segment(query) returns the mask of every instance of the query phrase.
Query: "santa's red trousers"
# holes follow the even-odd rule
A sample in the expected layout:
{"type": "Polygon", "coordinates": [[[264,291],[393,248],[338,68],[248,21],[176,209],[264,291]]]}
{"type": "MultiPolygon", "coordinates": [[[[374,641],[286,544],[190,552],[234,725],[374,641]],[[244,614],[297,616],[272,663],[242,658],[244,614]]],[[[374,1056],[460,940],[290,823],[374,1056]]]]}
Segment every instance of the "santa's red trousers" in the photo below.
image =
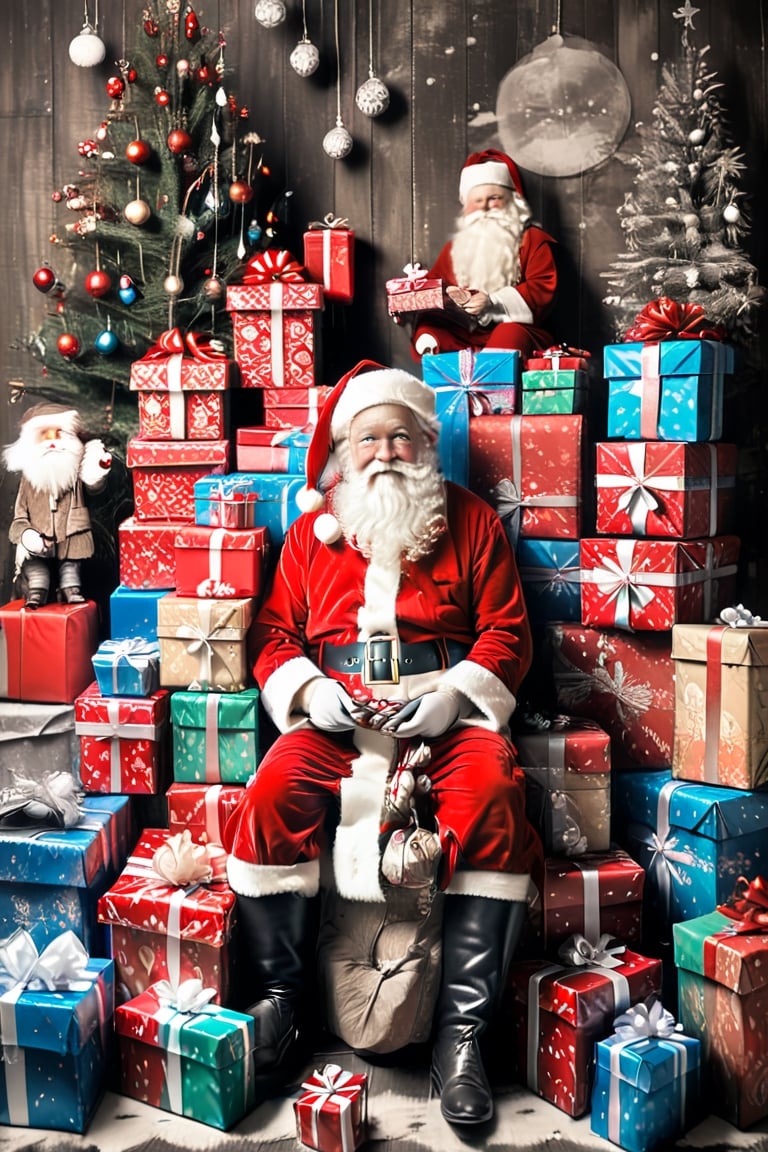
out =
{"type": "MultiPolygon", "coordinates": [[[[341,780],[352,775],[352,763],[359,754],[348,735],[334,736],[307,729],[281,735],[268,751],[228,823],[224,837],[227,850],[241,860],[255,864],[285,866],[317,858],[326,845],[325,834],[329,811],[338,806],[341,780]]],[[[453,833],[463,866],[469,869],[518,873],[529,872],[538,850],[537,836],[526,820],[524,774],[514,761],[514,750],[507,739],[484,728],[460,728],[430,742],[432,757],[427,770],[432,782],[429,802],[442,834],[453,833]]]]}

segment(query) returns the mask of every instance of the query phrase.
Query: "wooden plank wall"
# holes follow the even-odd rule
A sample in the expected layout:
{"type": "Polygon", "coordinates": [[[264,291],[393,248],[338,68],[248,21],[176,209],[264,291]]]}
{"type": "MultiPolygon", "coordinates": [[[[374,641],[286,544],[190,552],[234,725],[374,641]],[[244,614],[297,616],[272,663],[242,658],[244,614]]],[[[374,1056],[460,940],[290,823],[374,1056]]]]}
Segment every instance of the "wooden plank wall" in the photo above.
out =
{"type": "MultiPolygon", "coordinates": [[[[352,306],[330,306],[324,317],[323,373],[329,383],[361,357],[412,368],[405,333],[387,318],[383,284],[410,260],[431,262],[458,212],[458,176],[468,152],[501,144],[495,114],[498,85],[509,70],[554,31],[591,42],[621,69],[632,99],[631,125],[616,154],[580,177],[554,178],[524,173],[527,195],[537,217],[560,240],[563,280],[555,335],[598,354],[612,335],[601,274],[624,247],[616,213],[632,178],[623,158],[639,146],[634,124],[649,118],[664,61],[678,56],[681,28],[672,0],[434,0],[336,0],[304,0],[309,35],[321,52],[321,66],[311,78],[300,79],[289,66],[289,54],[303,32],[301,0],[286,0],[287,20],[274,30],[264,29],[254,18],[254,0],[192,0],[200,21],[223,30],[229,89],[250,112],[249,127],[266,138],[265,159],[291,194],[289,224],[297,252],[305,223],[330,213],[348,218],[357,235],[357,296],[352,306]],[[354,91],[366,79],[371,49],[376,71],[392,92],[388,111],[368,120],[354,106],[354,91]],[[343,120],[355,138],[348,159],[334,162],[322,150],[322,138],[336,119],[338,75],[343,120]]],[[[41,298],[31,284],[32,272],[51,255],[48,237],[60,220],[51,200],[52,190],[75,178],[78,166],[77,141],[93,134],[109,105],[103,83],[140,32],[145,0],[101,0],[99,29],[108,46],[107,61],[96,69],[77,69],[69,60],[66,46],[82,25],[83,0],[29,0],[10,6],[4,21],[10,49],[0,76],[0,148],[5,159],[5,210],[0,219],[0,349],[3,379],[40,383],[40,369],[23,347],[41,319],[41,298]]],[[[766,268],[766,227],[761,209],[768,128],[765,43],[768,0],[700,0],[693,35],[696,45],[711,44],[710,61],[722,81],[736,143],[744,149],[749,169],[743,185],[754,197],[749,254],[761,270],[766,268]]],[[[732,397],[728,429],[742,446],[744,594],[759,611],[767,544],[764,529],[766,406],[761,385],[764,341],[755,371],[732,397]]],[[[10,597],[10,559],[4,530],[16,483],[0,471],[0,593],[10,597]]],[[[19,411],[0,397],[0,442],[13,438],[19,411]]]]}

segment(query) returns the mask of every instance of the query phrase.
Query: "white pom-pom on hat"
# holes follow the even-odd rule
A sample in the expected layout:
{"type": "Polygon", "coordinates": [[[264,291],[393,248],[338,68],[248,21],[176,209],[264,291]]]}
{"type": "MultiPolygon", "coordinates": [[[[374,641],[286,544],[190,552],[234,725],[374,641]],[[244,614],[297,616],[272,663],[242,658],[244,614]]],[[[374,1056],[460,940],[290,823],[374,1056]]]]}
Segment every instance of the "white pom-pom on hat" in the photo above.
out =
{"type": "Polygon", "coordinates": [[[342,531],[341,526],[335,516],[331,513],[326,512],[318,516],[313,527],[313,531],[317,539],[322,543],[328,545],[336,542],[342,536],[342,531]]]}
{"type": "Polygon", "coordinates": [[[295,501],[298,508],[303,513],[318,511],[324,506],[324,495],[316,488],[305,485],[300,489],[296,495],[295,501]]]}

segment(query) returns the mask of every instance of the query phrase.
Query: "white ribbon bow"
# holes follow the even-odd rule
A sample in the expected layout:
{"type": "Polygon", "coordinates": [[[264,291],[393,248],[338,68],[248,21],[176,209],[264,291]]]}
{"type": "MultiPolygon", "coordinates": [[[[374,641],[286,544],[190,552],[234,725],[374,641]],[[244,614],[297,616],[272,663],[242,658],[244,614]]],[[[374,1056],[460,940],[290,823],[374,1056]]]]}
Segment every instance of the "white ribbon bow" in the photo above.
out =
{"type": "Polygon", "coordinates": [[[90,989],[94,979],[86,973],[89,956],[83,944],[73,931],[67,930],[59,935],[40,952],[30,934],[24,929],[20,929],[0,944],[0,970],[12,979],[14,987],[41,989],[49,991],[84,991],[90,989]]]}
{"type": "Polygon", "coordinates": [[[618,957],[626,951],[625,947],[608,934],[601,934],[595,943],[590,942],[582,933],[576,933],[563,942],[558,951],[558,955],[566,963],[572,966],[597,966],[609,969],[620,967],[623,961],[618,957]]]}
{"type": "Polygon", "coordinates": [[[201,978],[189,978],[178,983],[167,980],[159,980],[152,986],[161,1006],[186,1014],[195,1014],[203,1010],[216,995],[216,989],[212,987],[204,987],[201,978]]]}
{"type": "Polygon", "coordinates": [[[614,1020],[614,1026],[617,1036],[623,1040],[635,1040],[654,1037],[666,1039],[682,1031],[682,1025],[676,1023],[674,1017],[662,1004],[658,998],[654,998],[650,1003],[640,1003],[631,1007],[627,1012],[623,1013],[614,1020]]]}

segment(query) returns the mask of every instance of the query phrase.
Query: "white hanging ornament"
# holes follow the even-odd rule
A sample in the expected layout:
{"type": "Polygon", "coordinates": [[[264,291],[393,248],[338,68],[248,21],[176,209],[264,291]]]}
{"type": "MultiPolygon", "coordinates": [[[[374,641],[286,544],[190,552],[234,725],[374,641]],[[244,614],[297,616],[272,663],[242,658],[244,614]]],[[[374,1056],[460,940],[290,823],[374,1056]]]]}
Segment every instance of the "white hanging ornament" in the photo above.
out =
{"type": "Polygon", "coordinates": [[[79,34],[72,39],[69,45],[69,56],[72,62],[79,67],[87,68],[96,66],[104,60],[106,53],[106,48],[104,43],[87,19],[79,34]]]}
{"type": "Polygon", "coordinates": [[[325,136],[323,140],[323,148],[327,155],[334,159],[342,159],[349,155],[353,146],[353,138],[344,125],[341,117],[337,117],[336,124],[325,136]]]}
{"type": "Polygon", "coordinates": [[[365,116],[376,117],[385,111],[389,105],[390,95],[388,87],[372,72],[368,78],[357,90],[355,97],[355,101],[358,108],[365,116]]]}
{"type": "Polygon", "coordinates": [[[734,203],[729,203],[723,210],[723,217],[728,224],[735,224],[740,220],[741,216],[740,208],[734,203]]]}
{"type": "Polygon", "coordinates": [[[318,49],[308,38],[302,38],[290,54],[289,60],[292,68],[301,78],[306,78],[312,75],[319,67],[320,55],[318,49]]]}
{"type": "Polygon", "coordinates": [[[705,137],[705,130],[699,127],[692,130],[689,134],[689,142],[694,145],[698,145],[702,143],[705,137]]]}
{"type": "Polygon", "coordinates": [[[286,17],[286,7],[282,0],[257,0],[255,7],[255,19],[264,27],[270,29],[276,27],[284,21],[286,17]]]}

